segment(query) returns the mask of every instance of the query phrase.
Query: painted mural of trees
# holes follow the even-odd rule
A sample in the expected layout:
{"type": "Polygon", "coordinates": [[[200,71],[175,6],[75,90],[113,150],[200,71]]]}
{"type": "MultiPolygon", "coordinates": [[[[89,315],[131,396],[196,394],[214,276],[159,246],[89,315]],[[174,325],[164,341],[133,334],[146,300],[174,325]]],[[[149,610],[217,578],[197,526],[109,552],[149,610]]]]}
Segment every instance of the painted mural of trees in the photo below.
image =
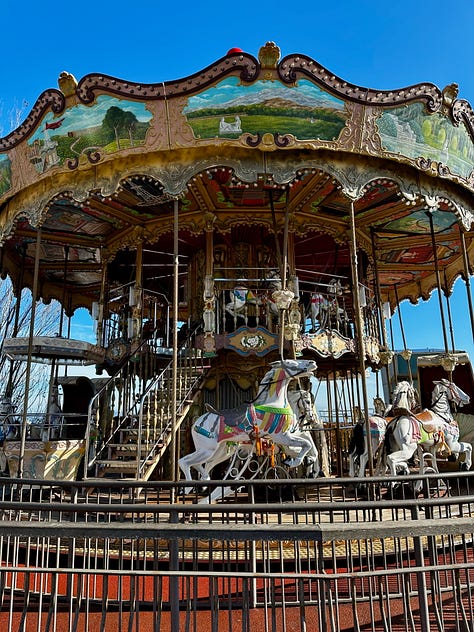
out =
{"type": "Polygon", "coordinates": [[[0,195],[7,191],[11,185],[11,165],[9,159],[6,157],[4,158],[0,156],[0,195]]]}
{"type": "Polygon", "coordinates": [[[121,149],[120,142],[123,137],[129,138],[130,146],[133,146],[133,131],[137,128],[139,123],[137,118],[132,112],[124,110],[116,106],[111,106],[107,111],[102,123],[102,126],[105,132],[110,135],[110,141],[115,140],[117,146],[117,150],[121,149]]]}

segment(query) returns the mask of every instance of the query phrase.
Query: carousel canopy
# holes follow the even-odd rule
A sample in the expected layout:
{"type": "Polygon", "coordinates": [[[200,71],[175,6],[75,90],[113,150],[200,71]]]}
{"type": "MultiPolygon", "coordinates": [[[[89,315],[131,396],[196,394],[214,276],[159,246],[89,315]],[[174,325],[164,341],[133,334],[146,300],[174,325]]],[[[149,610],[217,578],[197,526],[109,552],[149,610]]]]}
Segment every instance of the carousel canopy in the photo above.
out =
{"type": "Polygon", "coordinates": [[[130,282],[137,245],[142,244],[143,287],[170,297],[173,243],[173,219],[177,205],[180,263],[183,283],[192,254],[205,248],[205,233],[213,230],[215,246],[256,243],[273,249],[286,221],[294,241],[295,267],[301,283],[326,283],[335,276],[342,279],[350,276],[349,232],[351,208],[355,212],[356,234],[360,257],[377,277],[383,301],[426,298],[436,286],[436,267],[440,268],[443,287],[449,293],[455,279],[474,265],[474,249],[471,232],[474,209],[474,115],[470,105],[457,97],[457,85],[440,89],[428,82],[386,92],[356,86],[334,75],[304,54],[281,56],[277,45],[268,42],[256,57],[236,50],[199,72],[180,80],[145,85],[98,74],[85,75],[78,83],[70,73],[60,73],[59,88],[44,91],[21,126],[0,140],[0,233],[3,273],[11,276],[16,287],[32,285],[38,246],[39,296],[61,300],[69,312],[99,300],[105,268],[110,286],[118,292],[130,282]]]}

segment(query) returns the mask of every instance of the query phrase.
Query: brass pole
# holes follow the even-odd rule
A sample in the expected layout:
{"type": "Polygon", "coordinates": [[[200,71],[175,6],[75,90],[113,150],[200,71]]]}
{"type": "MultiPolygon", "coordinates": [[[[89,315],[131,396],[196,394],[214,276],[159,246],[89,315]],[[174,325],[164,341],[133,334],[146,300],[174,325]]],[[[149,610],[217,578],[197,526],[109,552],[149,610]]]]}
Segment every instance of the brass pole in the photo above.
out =
{"type": "MultiPolygon", "coordinates": [[[[365,369],[364,323],[360,304],[359,291],[358,263],[356,234],[355,211],[354,202],[351,199],[350,208],[350,243],[351,267],[353,286],[353,294],[354,314],[355,330],[357,342],[357,347],[359,359],[359,369],[361,380],[365,421],[366,437],[370,438],[370,426],[368,406],[367,387],[365,369]]],[[[372,449],[370,440],[367,439],[369,475],[373,477],[374,469],[372,449]]]]}
{"type": "Polygon", "coordinates": [[[97,344],[104,347],[106,342],[104,336],[104,321],[107,315],[106,312],[105,302],[106,298],[107,266],[103,259],[103,253],[101,253],[102,269],[101,286],[100,291],[98,311],[97,334],[97,344]]]}
{"type": "Polygon", "coordinates": [[[460,238],[463,257],[465,282],[467,297],[469,311],[471,324],[471,329],[473,340],[474,342],[474,313],[471,290],[470,279],[471,273],[469,267],[469,263],[465,239],[465,235],[463,231],[459,225],[460,238]]]}
{"type": "MultiPolygon", "coordinates": [[[[289,215],[288,196],[289,198],[289,188],[287,188],[286,199],[286,203],[284,223],[283,250],[281,264],[281,273],[280,271],[282,290],[287,290],[287,276],[288,254],[288,237],[289,215]]],[[[279,337],[280,357],[283,361],[284,349],[284,339],[285,319],[287,310],[280,309],[280,324],[279,337]]]]}
{"type": "Polygon", "coordinates": [[[373,262],[374,267],[375,285],[374,283],[376,298],[377,312],[380,331],[381,341],[385,348],[387,348],[387,343],[385,327],[384,328],[383,309],[380,287],[378,271],[377,253],[376,249],[375,238],[375,234],[373,228],[371,228],[371,242],[373,262]]]}
{"type": "MultiPolygon", "coordinates": [[[[380,286],[377,256],[377,252],[375,238],[375,232],[372,226],[371,228],[371,241],[374,270],[375,282],[374,287],[375,287],[377,311],[380,333],[382,344],[385,350],[388,350],[388,344],[386,332],[383,306],[380,286]]],[[[384,367],[387,387],[390,392],[390,377],[389,366],[387,362],[384,367]]],[[[390,393],[387,393],[388,397],[390,397],[390,393]]]]}
{"type": "Polygon", "coordinates": [[[40,249],[42,233],[41,226],[37,230],[37,235],[35,255],[33,285],[31,301],[31,307],[28,350],[25,378],[24,397],[19,458],[17,473],[18,478],[23,478],[24,459],[26,443],[28,407],[28,395],[30,387],[31,367],[32,361],[33,341],[35,326],[36,305],[38,290],[39,264],[40,260],[40,249]]]}
{"type": "Polygon", "coordinates": [[[450,339],[452,352],[456,351],[455,350],[454,328],[453,323],[451,309],[450,300],[446,275],[446,270],[444,270],[444,293],[446,304],[447,314],[448,318],[450,339]]]}
{"type": "Polygon", "coordinates": [[[179,286],[179,243],[178,234],[179,222],[178,218],[179,206],[179,202],[177,198],[174,201],[173,224],[174,243],[173,246],[173,322],[172,341],[173,339],[172,372],[171,413],[172,417],[172,436],[170,448],[171,456],[171,474],[176,482],[179,474],[178,469],[177,456],[179,449],[179,443],[177,435],[177,401],[178,355],[178,312],[179,302],[178,298],[179,286]]]}
{"type": "Polygon", "coordinates": [[[438,297],[443,337],[446,355],[449,351],[447,336],[446,331],[446,326],[443,306],[442,301],[442,290],[441,286],[439,270],[434,229],[433,215],[432,211],[427,211],[426,214],[429,219],[432,245],[435,268],[436,276],[436,280],[438,292],[438,297]]]}
{"type": "MultiPolygon", "coordinates": [[[[407,346],[402,318],[401,312],[401,308],[398,295],[397,285],[395,283],[394,288],[395,296],[398,312],[399,321],[402,338],[404,348],[404,352],[408,350],[407,346]]],[[[413,384],[413,379],[411,367],[411,358],[407,357],[406,359],[410,383],[413,384]]]]}

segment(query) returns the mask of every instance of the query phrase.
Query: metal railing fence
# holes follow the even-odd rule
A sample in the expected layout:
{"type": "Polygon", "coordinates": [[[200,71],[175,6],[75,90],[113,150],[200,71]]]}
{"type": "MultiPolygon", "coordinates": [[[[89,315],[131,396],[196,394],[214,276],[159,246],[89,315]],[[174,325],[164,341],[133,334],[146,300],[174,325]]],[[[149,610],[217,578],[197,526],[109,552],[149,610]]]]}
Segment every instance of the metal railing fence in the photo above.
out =
{"type": "Polygon", "coordinates": [[[183,483],[153,482],[138,484],[112,481],[73,483],[3,479],[0,494],[0,624],[2,631],[85,630],[228,631],[383,631],[474,631],[474,473],[448,474],[359,480],[354,479],[274,480],[192,482],[194,494],[183,496],[183,483]],[[224,502],[206,503],[210,489],[234,487],[224,502]]]}

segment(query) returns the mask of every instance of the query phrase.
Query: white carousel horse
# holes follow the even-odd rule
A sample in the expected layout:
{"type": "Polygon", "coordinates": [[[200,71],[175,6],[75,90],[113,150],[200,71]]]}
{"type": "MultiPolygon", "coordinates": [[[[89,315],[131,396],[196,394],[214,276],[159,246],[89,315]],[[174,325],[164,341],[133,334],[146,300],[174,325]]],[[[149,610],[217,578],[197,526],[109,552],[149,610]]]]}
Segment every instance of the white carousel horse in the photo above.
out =
{"type": "MultiPolygon", "coordinates": [[[[320,424],[314,405],[311,393],[302,389],[288,391],[288,401],[298,421],[298,429],[294,432],[310,440],[312,447],[306,455],[304,462],[305,470],[304,477],[309,478],[317,478],[320,470],[318,452],[309,428],[314,428],[320,424]]],[[[256,456],[256,442],[249,440],[244,442],[222,442],[210,460],[205,463],[193,466],[199,472],[201,480],[211,480],[211,471],[219,464],[227,460],[231,461],[223,478],[239,479],[245,472],[250,462],[252,456],[256,456]],[[236,466],[237,461],[241,466],[236,466]]],[[[272,445],[275,452],[280,452],[281,448],[266,440],[262,452],[270,452],[272,445]]],[[[287,448],[285,452],[287,457],[295,458],[300,451],[287,448]]],[[[208,406],[208,411],[219,413],[208,406]]]]}
{"type": "MultiPolygon", "coordinates": [[[[317,478],[320,472],[319,455],[318,450],[311,434],[311,430],[321,426],[318,416],[315,409],[313,399],[310,391],[300,389],[288,392],[288,399],[295,416],[297,417],[298,428],[296,432],[311,443],[311,449],[305,455],[305,466],[304,478],[317,478]]],[[[301,450],[301,448],[294,450],[289,445],[286,450],[287,457],[296,458],[301,450]]]]}
{"type": "Polygon", "coordinates": [[[309,314],[312,330],[316,331],[318,328],[317,324],[319,323],[319,328],[330,328],[334,326],[338,329],[347,322],[347,315],[344,309],[339,306],[338,297],[342,295],[342,288],[340,281],[332,279],[328,286],[328,291],[326,296],[318,292],[311,293],[309,309],[309,314]]]}
{"type": "Polygon", "coordinates": [[[388,467],[391,475],[395,477],[400,470],[408,473],[408,463],[420,444],[426,452],[433,454],[433,463],[436,463],[436,454],[441,452],[450,453],[457,455],[464,454],[464,461],[460,468],[464,470],[470,470],[472,463],[472,445],[466,442],[459,441],[459,427],[451,412],[451,403],[457,407],[469,404],[470,397],[452,382],[444,378],[439,381],[434,381],[435,386],[432,393],[431,408],[424,410],[416,415],[410,412],[412,408],[410,401],[414,396],[414,388],[407,382],[402,382],[394,394],[393,410],[396,416],[387,426],[385,439],[380,461],[382,473],[388,467]]]}
{"type": "MultiPolygon", "coordinates": [[[[360,419],[355,425],[349,446],[349,477],[353,478],[357,477],[361,478],[365,476],[365,471],[369,457],[366,428],[366,424],[364,419],[360,419]]],[[[370,436],[372,456],[375,457],[384,440],[387,425],[387,421],[383,416],[377,415],[373,415],[369,417],[370,436]]]]}
{"type": "Polygon", "coordinates": [[[229,313],[233,318],[237,319],[238,317],[245,318],[245,309],[247,305],[260,305],[260,299],[250,290],[244,286],[238,286],[229,292],[230,300],[225,306],[225,311],[229,313]]]}
{"type": "Polygon", "coordinates": [[[200,416],[192,426],[192,435],[195,446],[195,451],[181,458],[178,462],[186,480],[191,480],[191,466],[203,472],[202,465],[214,460],[217,452],[226,450],[223,445],[230,441],[238,443],[253,440],[259,437],[268,437],[276,444],[287,448],[299,450],[298,454],[287,462],[288,467],[296,467],[300,465],[307,454],[312,450],[314,443],[297,432],[298,420],[290,405],[288,397],[288,385],[291,380],[301,377],[312,375],[316,368],[316,363],[312,360],[282,360],[271,363],[271,368],[261,381],[257,397],[245,410],[214,412],[209,411],[200,416]]]}
{"type": "MultiPolygon", "coordinates": [[[[354,427],[352,436],[349,445],[349,477],[364,477],[369,457],[365,419],[360,415],[360,411],[357,407],[359,414],[354,427]]],[[[369,417],[369,422],[371,445],[371,451],[374,462],[378,452],[384,440],[386,427],[388,421],[386,417],[392,406],[386,406],[383,400],[379,397],[374,397],[374,406],[375,414],[369,417]]]]}
{"type": "Polygon", "coordinates": [[[55,384],[52,388],[51,393],[50,401],[48,406],[46,424],[44,432],[44,440],[55,440],[60,438],[64,421],[59,403],[59,395],[58,388],[55,384]]]}
{"type": "Polygon", "coordinates": [[[270,318],[279,316],[279,309],[273,297],[273,292],[282,289],[282,282],[280,278],[280,273],[276,270],[269,270],[266,276],[266,280],[268,283],[268,290],[265,296],[264,301],[268,311],[268,315],[270,318]]]}

